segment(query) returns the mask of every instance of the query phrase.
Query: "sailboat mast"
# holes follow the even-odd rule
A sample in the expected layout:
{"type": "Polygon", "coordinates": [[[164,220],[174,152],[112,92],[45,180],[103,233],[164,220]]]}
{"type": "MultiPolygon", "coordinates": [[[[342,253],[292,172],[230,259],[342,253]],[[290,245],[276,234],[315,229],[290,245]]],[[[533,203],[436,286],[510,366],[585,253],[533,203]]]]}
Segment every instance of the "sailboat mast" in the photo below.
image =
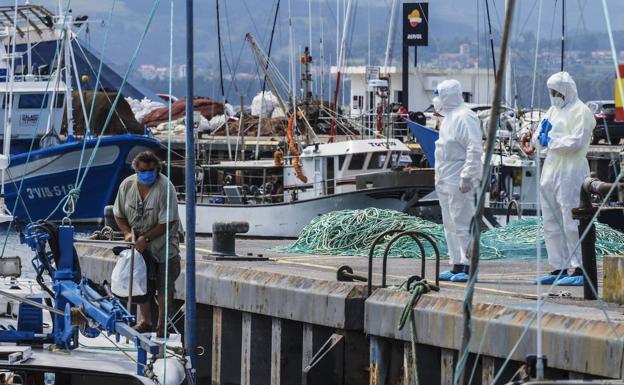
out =
{"type": "Polygon", "coordinates": [[[389,26],[389,33],[387,37],[386,49],[385,53],[384,64],[385,71],[388,71],[388,67],[390,63],[392,52],[392,46],[395,30],[395,19],[397,11],[398,0],[393,0],[391,10],[391,14],[389,26]]]}
{"type": "MultiPolygon", "coordinates": [[[[508,107],[513,108],[513,106],[512,85],[511,60],[511,51],[506,54],[507,59],[504,63],[505,67],[505,101],[508,107]]],[[[509,8],[509,0],[505,0],[505,9],[509,8]]]]}
{"type": "MultiPolygon", "coordinates": [[[[265,74],[263,79],[263,83],[261,92],[261,105],[259,117],[256,142],[255,153],[255,159],[258,160],[259,158],[259,148],[260,138],[262,127],[262,123],[264,104],[264,97],[265,95],[267,78],[266,71],[269,65],[271,54],[275,31],[277,19],[279,12],[280,4],[280,0],[278,0],[276,6],[271,33],[267,55],[267,60],[265,68],[265,74]]],[[[242,118],[242,112],[241,115],[242,118]]]]}
{"type": "Polygon", "coordinates": [[[564,63],[565,43],[565,17],[566,13],[565,9],[565,0],[562,0],[562,18],[561,45],[561,71],[564,71],[564,63]]]}
{"type": "Polygon", "coordinates": [[[330,126],[330,135],[329,142],[332,143],[334,139],[337,116],[337,107],[341,77],[341,73],[343,65],[345,53],[346,39],[347,32],[348,32],[352,1],[348,0],[346,7],[344,23],[343,28],[342,37],[337,58],[337,69],[336,82],[335,86],[333,104],[332,102],[333,117],[330,126]]]}
{"type": "MultiPolygon", "coordinates": [[[[224,106],[226,102],[224,87],[223,78],[222,55],[222,43],[220,29],[220,19],[219,4],[219,0],[216,0],[216,6],[217,28],[218,45],[219,65],[220,84],[221,94],[221,99],[224,106]]],[[[228,159],[232,160],[232,153],[230,139],[228,123],[229,116],[226,115],[224,109],[224,116],[225,118],[224,125],[228,150],[228,159]]]]}
{"type": "MultiPolygon", "coordinates": [[[[186,249],[185,288],[185,348],[190,359],[193,372],[196,365],[196,300],[195,277],[195,230],[196,222],[195,158],[195,145],[193,117],[193,101],[194,97],[193,80],[194,76],[193,17],[193,0],[186,0],[186,99],[186,144],[185,169],[186,173],[185,188],[186,231],[185,244],[186,249]]],[[[194,384],[194,379],[190,382],[194,384]]]]}

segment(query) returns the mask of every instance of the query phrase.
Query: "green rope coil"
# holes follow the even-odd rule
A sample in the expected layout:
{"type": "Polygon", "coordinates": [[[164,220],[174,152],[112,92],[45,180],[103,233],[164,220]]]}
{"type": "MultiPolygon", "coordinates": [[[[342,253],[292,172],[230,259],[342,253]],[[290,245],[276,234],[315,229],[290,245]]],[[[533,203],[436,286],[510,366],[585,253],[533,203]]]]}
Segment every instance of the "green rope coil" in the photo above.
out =
{"type": "MultiPolygon", "coordinates": [[[[423,232],[431,236],[436,242],[442,256],[446,256],[447,250],[443,226],[439,224],[392,210],[370,208],[359,210],[344,210],[332,212],[315,218],[300,233],[297,241],[289,246],[275,249],[279,252],[329,255],[368,256],[372,243],[378,235],[388,230],[395,229],[423,232]]],[[[499,259],[503,258],[524,259],[535,258],[536,252],[535,239],[540,222],[535,218],[525,218],[510,223],[506,226],[486,231],[481,235],[481,259],[499,259]]],[[[596,253],[598,258],[610,255],[624,253],[624,234],[604,224],[596,222],[596,253]]],[[[405,237],[394,244],[388,256],[396,257],[420,258],[418,246],[409,238],[405,237]]],[[[374,256],[382,256],[386,245],[393,236],[389,236],[376,247],[374,256]]],[[[427,258],[434,258],[434,253],[430,245],[424,243],[427,258]]],[[[541,240],[542,254],[546,255],[543,233],[541,230],[541,240]]]]}

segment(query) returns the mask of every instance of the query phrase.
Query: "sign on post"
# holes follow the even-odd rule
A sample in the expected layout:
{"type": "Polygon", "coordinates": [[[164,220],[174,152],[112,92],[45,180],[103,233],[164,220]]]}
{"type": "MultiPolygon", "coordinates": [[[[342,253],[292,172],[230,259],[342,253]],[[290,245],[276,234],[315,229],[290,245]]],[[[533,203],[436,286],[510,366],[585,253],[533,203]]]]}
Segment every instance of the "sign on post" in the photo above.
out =
{"type": "Polygon", "coordinates": [[[380,67],[378,66],[367,66],[366,68],[365,79],[367,83],[371,81],[372,80],[378,80],[380,76],[380,67]]]}
{"type": "Polygon", "coordinates": [[[414,3],[403,3],[403,42],[408,46],[428,46],[428,3],[424,2],[416,2],[414,3]]]}

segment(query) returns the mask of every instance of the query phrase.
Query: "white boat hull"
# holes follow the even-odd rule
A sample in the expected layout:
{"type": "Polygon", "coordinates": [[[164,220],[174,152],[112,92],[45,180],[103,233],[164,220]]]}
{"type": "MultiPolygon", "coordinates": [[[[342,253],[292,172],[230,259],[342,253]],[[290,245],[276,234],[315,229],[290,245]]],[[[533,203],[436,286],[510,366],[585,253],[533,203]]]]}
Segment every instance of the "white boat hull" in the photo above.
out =
{"type": "MultiPolygon", "coordinates": [[[[249,232],[244,236],[259,237],[296,238],[302,229],[316,217],[334,211],[348,209],[362,209],[371,207],[401,211],[406,210],[416,190],[404,187],[397,188],[383,188],[360,190],[348,193],[338,194],[318,198],[285,203],[254,205],[204,204],[199,202],[196,207],[196,232],[202,234],[211,234],[213,223],[227,221],[244,221],[249,223],[249,232]]],[[[184,224],[186,216],[185,206],[183,202],[178,205],[182,223],[184,224]]]]}

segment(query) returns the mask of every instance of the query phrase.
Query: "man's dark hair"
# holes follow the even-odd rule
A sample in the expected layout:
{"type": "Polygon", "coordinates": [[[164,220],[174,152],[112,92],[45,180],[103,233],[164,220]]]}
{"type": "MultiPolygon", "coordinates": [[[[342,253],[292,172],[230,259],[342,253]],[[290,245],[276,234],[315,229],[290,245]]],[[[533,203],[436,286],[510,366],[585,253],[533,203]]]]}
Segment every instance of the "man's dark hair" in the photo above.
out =
{"type": "Polygon", "coordinates": [[[136,155],[132,162],[132,167],[134,171],[138,171],[138,167],[139,163],[154,164],[157,171],[160,171],[160,165],[161,167],[160,159],[151,151],[143,151],[136,155]]]}

